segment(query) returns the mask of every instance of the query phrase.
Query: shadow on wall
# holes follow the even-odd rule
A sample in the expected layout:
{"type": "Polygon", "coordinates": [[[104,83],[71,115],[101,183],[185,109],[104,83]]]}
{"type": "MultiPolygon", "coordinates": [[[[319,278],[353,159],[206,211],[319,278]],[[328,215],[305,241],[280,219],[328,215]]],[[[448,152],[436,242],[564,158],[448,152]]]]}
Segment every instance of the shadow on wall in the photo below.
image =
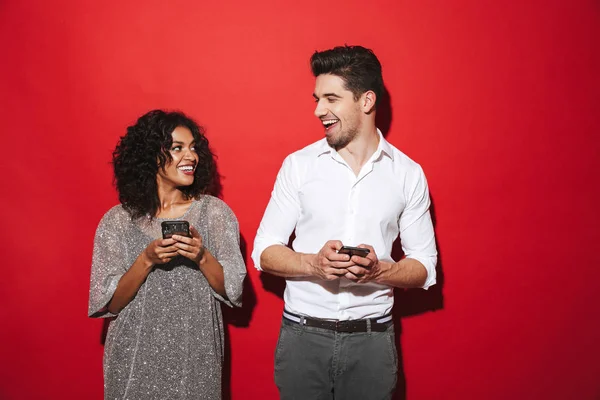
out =
{"type": "MultiPolygon", "coordinates": [[[[222,304],[221,306],[223,315],[225,334],[225,349],[222,376],[222,385],[223,400],[231,400],[231,349],[229,329],[230,325],[246,328],[249,327],[253,311],[257,303],[255,291],[250,280],[247,275],[244,284],[241,308],[231,308],[222,304]]],[[[248,266],[247,253],[247,243],[244,237],[240,236],[240,245],[245,265],[248,266]]]]}
{"type": "Polygon", "coordinates": [[[380,130],[382,132],[383,136],[387,138],[390,130],[392,120],[392,116],[391,97],[388,90],[384,86],[384,92],[382,96],[377,105],[376,114],[376,125],[380,130]]]}
{"type": "MultiPolygon", "coordinates": [[[[402,318],[415,316],[429,312],[441,310],[444,308],[444,298],[443,294],[444,282],[444,278],[441,253],[439,245],[436,240],[436,246],[438,254],[438,259],[436,267],[436,284],[432,286],[427,290],[419,289],[395,289],[394,298],[394,306],[392,311],[396,334],[396,346],[398,354],[398,378],[396,391],[393,400],[407,400],[406,394],[407,382],[408,380],[403,368],[401,343],[402,323],[402,318]]],[[[398,238],[394,243],[392,251],[392,259],[399,260],[404,257],[401,245],[401,241],[398,238]]],[[[430,209],[434,227],[436,227],[436,220],[433,199],[430,209]]]]}

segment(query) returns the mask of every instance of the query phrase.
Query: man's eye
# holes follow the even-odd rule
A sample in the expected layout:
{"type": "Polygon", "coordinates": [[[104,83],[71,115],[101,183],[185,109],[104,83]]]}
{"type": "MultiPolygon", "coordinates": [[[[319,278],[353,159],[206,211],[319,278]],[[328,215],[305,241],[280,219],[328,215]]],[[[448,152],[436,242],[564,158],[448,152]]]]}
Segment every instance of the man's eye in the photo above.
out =
{"type": "Polygon", "coordinates": [[[329,103],[332,103],[336,101],[336,99],[331,97],[327,99],[329,103]]]}

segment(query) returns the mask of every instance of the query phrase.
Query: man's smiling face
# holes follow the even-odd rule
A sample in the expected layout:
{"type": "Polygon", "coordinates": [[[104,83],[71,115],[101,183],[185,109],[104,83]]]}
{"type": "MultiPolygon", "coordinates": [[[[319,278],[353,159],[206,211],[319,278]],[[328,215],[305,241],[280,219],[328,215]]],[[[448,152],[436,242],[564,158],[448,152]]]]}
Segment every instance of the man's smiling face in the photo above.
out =
{"type": "Polygon", "coordinates": [[[324,127],[326,139],[330,146],[338,150],[345,147],[355,138],[361,127],[361,110],[359,106],[359,102],[354,99],[353,93],[345,88],[344,80],[338,76],[330,74],[321,74],[316,79],[315,90],[313,94],[316,103],[315,114],[321,121],[324,127]]]}

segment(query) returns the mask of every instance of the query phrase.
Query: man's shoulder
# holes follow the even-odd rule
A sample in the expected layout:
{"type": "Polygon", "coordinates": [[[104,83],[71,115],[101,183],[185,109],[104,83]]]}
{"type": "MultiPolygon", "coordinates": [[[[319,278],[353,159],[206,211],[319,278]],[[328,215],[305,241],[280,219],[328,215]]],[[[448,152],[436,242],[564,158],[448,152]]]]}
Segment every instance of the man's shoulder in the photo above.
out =
{"type": "Polygon", "coordinates": [[[394,164],[398,166],[404,170],[414,171],[418,171],[422,169],[420,165],[415,161],[407,155],[392,144],[387,141],[388,148],[391,153],[392,159],[394,160],[394,164]]]}

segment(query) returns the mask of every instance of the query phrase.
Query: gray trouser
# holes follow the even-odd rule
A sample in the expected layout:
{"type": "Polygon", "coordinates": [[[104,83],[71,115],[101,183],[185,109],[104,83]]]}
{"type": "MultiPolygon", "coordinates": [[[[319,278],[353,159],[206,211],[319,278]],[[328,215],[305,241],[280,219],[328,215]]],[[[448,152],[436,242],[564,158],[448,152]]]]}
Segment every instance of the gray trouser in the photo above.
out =
{"type": "Polygon", "coordinates": [[[397,355],[394,338],[393,322],[389,322],[389,327],[386,332],[340,333],[322,328],[308,327],[283,318],[275,356],[275,381],[282,400],[367,400],[391,399],[396,385],[397,375],[397,355]]]}

